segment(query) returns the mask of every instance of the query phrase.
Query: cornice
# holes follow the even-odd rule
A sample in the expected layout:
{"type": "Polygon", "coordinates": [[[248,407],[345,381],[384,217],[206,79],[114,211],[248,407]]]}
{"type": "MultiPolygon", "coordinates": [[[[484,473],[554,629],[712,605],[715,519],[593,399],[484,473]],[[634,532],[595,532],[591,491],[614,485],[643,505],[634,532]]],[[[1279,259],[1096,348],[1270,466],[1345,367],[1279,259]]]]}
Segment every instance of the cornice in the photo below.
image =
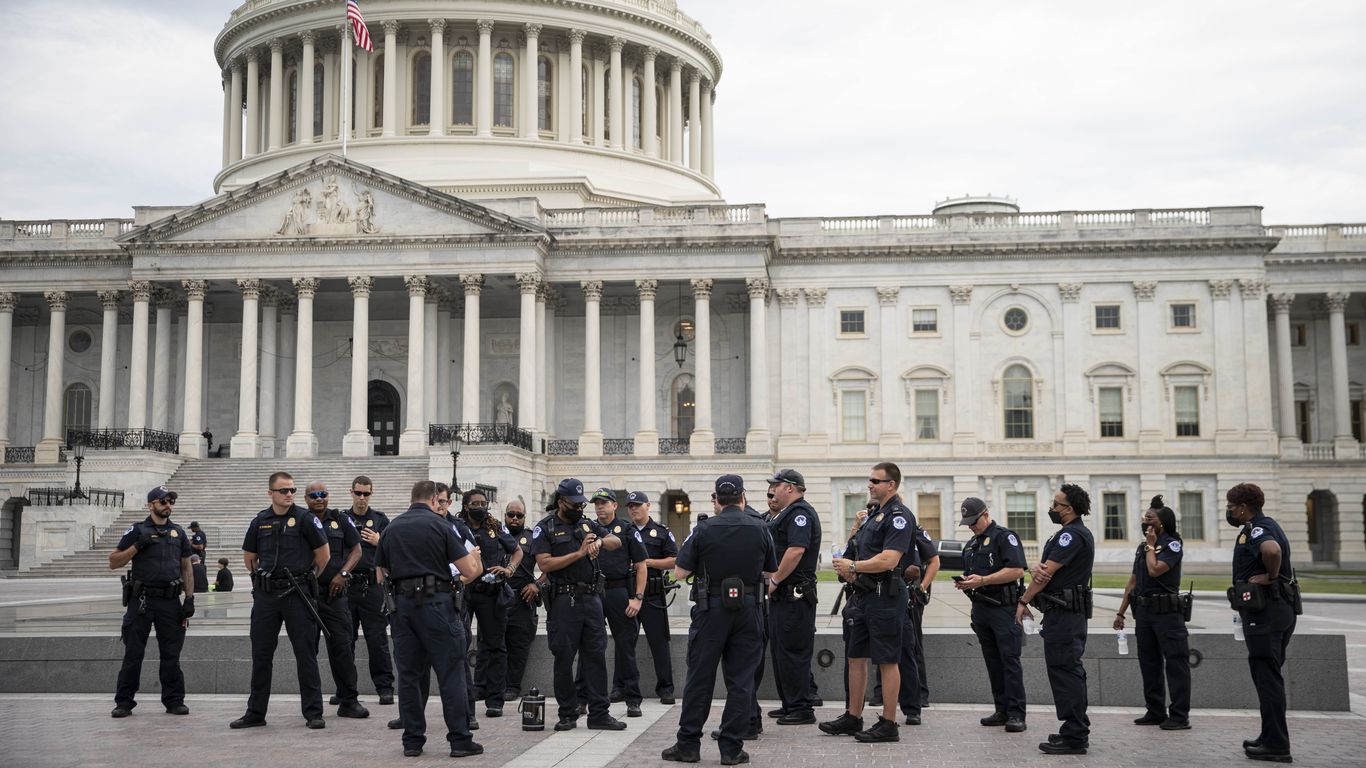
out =
{"type": "Polygon", "coordinates": [[[1272,253],[1267,255],[1267,266],[1307,265],[1312,264],[1355,264],[1366,263],[1366,252],[1339,252],[1304,253],[1300,254],[1280,254],[1272,253]]]}
{"type": "Polygon", "coordinates": [[[114,265],[131,265],[131,259],[127,253],[121,250],[104,250],[94,251],[82,250],[80,251],[50,251],[8,252],[0,255],[0,269],[34,267],[65,266],[82,266],[100,262],[104,262],[114,265]]]}
{"type": "Polygon", "coordinates": [[[769,235],[752,236],[689,238],[676,236],[672,237],[576,238],[556,238],[554,245],[554,253],[572,253],[588,251],[598,253],[643,254],[672,253],[680,251],[708,251],[726,253],[743,253],[761,250],[767,255],[773,254],[773,240],[769,235]]]}
{"type": "Polygon", "coordinates": [[[358,251],[428,249],[434,247],[452,249],[485,248],[492,246],[533,246],[543,255],[549,251],[552,241],[549,235],[535,233],[495,234],[475,234],[337,238],[329,237],[300,237],[292,238],[276,237],[229,240],[160,242],[128,246],[128,253],[135,255],[153,255],[174,252],[190,254],[241,252],[266,255],[273,254],[297,254],[301,250],[358,251]]]}
{"type": "Polygon", "coordinates": [[[941,261],[983,261],[1012,256],[1037,255],[1083,258],[1103,254],[1135,254],[1188,253],[1193,252],[1264,256],[1275,243],[1274,239],[1250,237],[1246,238],[1155,239],[1103,241],[1011,241],[990,243],[876,244],[842,244],[811,247],[783,247],[780,242],[774,250],[774,261],[778,263],[842,263],[851,258],[877,262],[918,260],[941,261]]]}

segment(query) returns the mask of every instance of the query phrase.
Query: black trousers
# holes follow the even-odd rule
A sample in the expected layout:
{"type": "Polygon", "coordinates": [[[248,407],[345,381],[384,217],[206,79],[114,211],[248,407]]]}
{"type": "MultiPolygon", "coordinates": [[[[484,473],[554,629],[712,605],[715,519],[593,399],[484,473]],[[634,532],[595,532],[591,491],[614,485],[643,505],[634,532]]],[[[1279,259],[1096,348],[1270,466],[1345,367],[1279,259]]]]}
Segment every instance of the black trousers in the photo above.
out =
{"type": "Polygon", "coordinates": [[[115,700],[116,705],[130,710],[136,706],[135,696],[140,686],[140,679],[147,643],[151,630],[155,626],[160,659],[159,674],[162,702],[168,708],[183,704],[185,697],[185,683],[179,660],[186,633],[180,622],[181,605],[179,598],[146,598],[144,610],[140,611],[141,601],[131,600],[122,622],[121,637],[126,650],[118,676],[115,700]]]}
{"type": "Polygon", "coordinates": [[[1135,631],[1138,659],[1143,682],[1145,703],[1148,714],[1180,721],[1188,721],[1190,706],[1191,677],[1189,662],[1188,630],[1180,612],[1155,613],[1148,609],[1135,606],[1135,631]],[[1166,694],[1169,689],[1171,697],[1170,707],[1166,707],[1166,694]]]}
{"type": "Polygon", "coordinates": [[[1016,623],[1013,606],[998,607],[974,602],[971,611],[971,627],[978,639],[990,682],[995,712],[1003,712],[1009,717],[1024,718],[1026,713],[1026,696],[1020,659],[1023,641],[1023,628],[1016,623]]]}
{"type": "Polygon", "coordinates": [[[773,663],[775,682],[783,709],[790,714],[799,714],[814,711],[814,693],[811,687],[811,664],[814,646],[816,608],[813,602],[804,599],[796,602],[775,598],[770,604],[768,634],[773,663]]]}
{"type": "Polygon", "coordinates": [[[711,709],[718,663],[721,667],[727,693],[720,726],[719,745],[722,756],[734,756],[741,752],[743,735],[749,731],[754,698],[755,666],[762,657],[762,615],[757,607],[748,602],[739,610],[727,610],[721,607],[719,598],[710,598],[705,610],[698,606],[693,607],[688,657],[677,739],[678,744],[688,751],[699,752],[702,733],[711,709]]]}
{"type": "Polygon", "coordinates": [[[918,688],[918,703],[921,708],[929,704],[929,690],[927,680],[927,671],[924,652],[925,648],[923,626],[924,605],[912,605],[911,610],[911,628],[915,636],[915,657],[917,666],[918,688]]]}
{"type": "Polygon", "coordinates": [[[1084,614],[1056,609],[1043,614],[1041,635],[1044,641],[1044,655],[1058,719],[1062,722],[1059,733],[1067,743],[1089,743],[1090,722],[1087,713],[1087,677],[1082,660],[1087,638],[1086,618],[1084,614]]]}
{"type": "MultiPolygon", "coordinates": [[[[363,630],[368,654],[369,675],[378,694],[392,694],[394,685],[394,673],[392,667],[387,629],[389,622],[382,612],[383,586],[371,583],[362,595],[362,589],[354,586],[348,592],[348,603],[352,618],[350,634],[353,655],[359,631],[363,630]]],[[[355,578],[359,580],[367,576],[357,574],[355,578]]]]}
{"type": "Polygon", "coordinates": [[[642,608],[638,618],[643,629],[651,655],[656,678],[655,694],[660,697],[673,697],[675,689],[674,685],[670,643],[671,636],[666,604],[662,595],[653,595],[645,598],[642,608]]]}
{"type": "MultiPolygon", "coordinates": [[[[608,630],[611,636],[614,650],[614,661],[611,685],[611,692],[620,694],[627,703],[639,704],[642,699],[639,682],[639,674],[636,656],[636,647],[640,631],[639,619],[627,617],[625,613],[630,598],[626,587],[608,587],[602,598],[602,607],[608,630]]],[[[587,701],[584,671],[581,663],[575,682],[580,700],[587,701]]]]}
{"type": "Polygon", "coordinates": [[[554,691],[560,719],[577,719],[578,694],[576,690],[574,669],[577,656],[585,687],[584,693],[590,720],[599,720],[609,715],[605,653],[607,640],[602,599],[596,595],[579,596],[557,595],[548,603],[547,622],[549,646],[554,658],[554,691]]]}
{"type": "Polygon", "coordinates": [[[435,670],[449,742],[452,746],[468,747],[472,742],[464,668],[466,643],[463,624],[453,608],[450,593],[439,593],[431,596],[395,598],[397,610],[392,618],[398,673],[399,712],[404,728],[402,740],[405,748],[421,748],[426,742],[425,708],[427,699],[426,681],[435,670]]]}
{"type": "Polygon", "coordinates": [[[519,595],[514,603],[507,610],[506,638],[507,652],[507,670],[505,686],[505,694],[521,693],[524,675],[531,646],[534,640],[539,620],[537,607],[521,600],[519,595]]]}
{"type": "Polygon", "coordinates": [[[283,623],[294,652],[301,699],[302,714],[306,719],[319,718],[323,713],[321,683],[317,660],[319,629],[302,600],[311,599],[295,590],[285,594],[272,594],[257,590],[253,592],[253,605],[250,622],[250,633],[252,652],[251,690],[248,701],[247,715],[263,719],[266,715],[270,696],[274,653],[278,644],[280,628],[283,623]]]}
{"type": "Polygon", "coordinates": [[[352,614],[346,595],[342,593],[336,597],[320,597],[318,601],[319,613],[330,635],[326,642],[329,666],[340,703],[356,702],[358,695],[357,687],[358,679],[351,640],[352,628],[352,614]]]}
{"type": "Polygon", "coordinates": [[[506,684],[508,657],[506,638],[508,617],[507,608],[499,605],[501,585],[497,585],[498,589],[487,592],[475,591],[470,585],[465,588],[465,612],[468,624],[477,621],[476,647],[477,651],[473,676],[474,691],[481,692],[488,708],[501,709],[503,704],[503,694],[506,684]]]}
{"type": "Polygon", "coordinates": [[[1284,601],[1272,599],[1264,611],[1257,613],[1243,612],[1242,616],[1250,671],[1258,695],[1261,718],[1261,729],[1257,741],[1268,749],[1289,752],[1290,745],[1286,713],[1287,704],[1284,681],[1281,669],[1284,663],[1286,648],[1293,635],[1297,620],[1292,607],[1284,601]]]}

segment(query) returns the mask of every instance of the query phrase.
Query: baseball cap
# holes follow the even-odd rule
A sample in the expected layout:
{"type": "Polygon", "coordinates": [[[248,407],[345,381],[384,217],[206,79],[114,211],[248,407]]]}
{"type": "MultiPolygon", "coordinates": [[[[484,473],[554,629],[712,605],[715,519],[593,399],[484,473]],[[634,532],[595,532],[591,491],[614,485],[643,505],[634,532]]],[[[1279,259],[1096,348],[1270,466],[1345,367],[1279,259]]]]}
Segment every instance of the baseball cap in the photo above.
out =
{"type": "Polygon", "coordinates": [[[805,490],[804,478],[798,471],[790,469],[783,469],[775,473],[769,481],[770,485],[781,483],[788,483],[796,487],[800,490],[805,490]]]}
{"type": "Polygon", "coordinates": [[[977,520],[981,515],[987,511],[987,506],[981,499],[974,497],[968,497],[962,502],[960,512],[961,516],[960,525],[969,525],[977,520]]]}
{"type": "Polygon", "coordinates": [[[627,506],[635,504],[644,504],[649,503],[649,497],[644,492],[638,491],[630,491],[627,496],[627,506]]]}
{"type": "Polygon", "coordinates": [[[743,480],[740,476],[732,474],[727,474],[717,478],[715,482],[715,493],[720,496],[733,497],[738,495],[744,492],[743,480]]]}
{"type": "Polygon", "coordinates": [[[190,529],[195,529],[199,528],[199,523],[196,521],[194,521],[189,524],[190,529]]]}
{"type": "Polygon", "coordinates": [[[587,499],[584,494],[584,487],[581,481],[575,478],[566,478],[559,483],[556,493],[561,497],[573,503],[586,503],[587,499]]]}
{"type": "Polygon", "coordinates": [[[615,493],[609,488],[605,487],[598,488],[589,499],[594,502],[601,500],[616,502],[617,500],[615,493]]]}
{"type": "Polygon", "coordinates": [[[147,495],[147,501],[150,502],[157,501],[172,496],[172,492],[164,485],[159,485],[150,490],[147,495]]]}

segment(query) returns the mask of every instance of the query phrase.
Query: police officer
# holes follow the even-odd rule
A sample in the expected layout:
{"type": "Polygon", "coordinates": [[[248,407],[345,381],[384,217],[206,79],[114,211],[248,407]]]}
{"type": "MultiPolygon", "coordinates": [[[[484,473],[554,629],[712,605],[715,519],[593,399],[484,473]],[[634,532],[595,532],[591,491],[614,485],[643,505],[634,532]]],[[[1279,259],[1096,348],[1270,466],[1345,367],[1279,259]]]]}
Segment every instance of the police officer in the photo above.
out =
{"type": "MultiPolygon", "coordinates": [[[[618,516],[619,507],[615,494],[610,488],[598,488],[590,498],[598,523],[619,539],[622,544],[618,549],[599,553],[596,562],[604,581],[603,609],[614,650],[614,664],[610,701],[626,701],[628,717],[640,717],[642,696],[635,650],[640,630],[638,617],[642,607],[647,578],[646,552],[639,532],[634,525],[618,516]]],[[[575,683],[581,701],[587,700],[581,666],[575,683]]]]}
{"type": "Polygon", "coordinates": [[[792,469],[782,469],[770,479],[769,491],[778,509],[768,526],[779,560],[777,567],[768,580],[767,590],[771,601],[768,627],[775,681],[784,714],[777,719],[779,726],[816,723],[811,686],[811,662],[814,646],[817,581],[816,577],[821,543],[820,517],[804,497],[805,487],[803,475],[792,469]]]}
{"type": "Polygon", "coordinates": [[[362,475],[353,479],[350,489],[351,503],[349,514],[361,537],[361,559],[356,563],[347,591],[347,600],[352,619],[350,635],[353,657],[358,634],[363,630],[367,649],[369,672],[381,706],[394,704],[393,691],[394,678],[387,631],[389,621],[382,611],[383,591],[376,586],[374,559],[377,545],[389,520],[385,514],[370,507],[374,485],[368,476],[362,475]]]}
{"type": "Polygon", "coordinates": [[[594,560],[601,550],[616,550],[622,541],[594,520],[584,518],[583,512],[587,502],[582,483],[573,477],[560,482],[547,508],[550,513],[532,531],[531,551],[541,572],[548,575],[549,585],[544,595],[547,599],[547,628],[549,643],[554,659],[554,688],[559,718],[554,730],[564,731],[577,727],[578,709],[573,665],[577,655],[586,687],[589,729],[622,730],[627,726],[610,715],[605,661],[606,637],[602,599],[602,580],[594,560]]]}
{"type": "MultiPolygon", "coordinates": [[[[920,648],[921,641],[915,611],[918,606],[922,611],[928,595],[920,581],[933,549],[933,543],[917,523],[912,540],[912,546],[899,562],[899,576],[907,584],[908,602],[902,616],[905,626],[903,630],[898,667],[900,675],[900,685],[896,695],[907,725],[920,725],[922,710],[921,688],[923,659],[920,648]]],[[[882,705],[882,684],[880,670],[876,670],[877,684],[874,690],[874,705],[882,705]]]]}
{"type": "Polygon", "coordinates": [[[990,682],[994,707],[993,713],[979,720],[984,727],[1004,726],[1009,733],[1026,731],[1026,695],[1020,658],[1023,644],[1023,627],[1016,620],[1016,611],[1021,593],[1020,583],[1027,565],[1018,535],[994,521],[984,501],[975,497],[966,497],[960,507],[960,525],[969,527],[973,537],[963,549],[964,575],[955,579],[955,586],[971,600],[971,628],[977,637],[990,682]]]}
{"type": "Polygon", "coordinates": [[[651,504],[647,495],[640,491],[631,491],[627,498],[627,507],[632,523],[641,537],[646,557],[647,579],[639,618],[650,649],[656,677],[655,691],[662,704],[671,705],[676,703],[670,646],[670,629],[665,596],[669,582],[665,574],[674,568],[678,549],[674,534],[666,527],[650,517],[651,504]]]}
{"type": "Polygon", "coordinates": [[[358,702],[357,673],[351,646],[352,618],[346,594],[351,569],[360,558],[360,538],[351,517],[327,507],[329,493],[324,482],[314,481],[308,485],[305,495],[308,508],[322,523],[329,547],[329,562],[318,576],[318,611],[327,630],[326,641],[329,665],[337,688],[338,717],[367,718],[369,711],[358,702]]]}
{"type": "Polygon", "coordinates": [[[517,542],[522,552],[521,561],[508,581],[515,598],[507,611],[506,639],[507,651],[507,673],[503,701],[515,701],[520,697],[523,679],[530,650],[539,622],[538,609],[544,584],[535,580],[535,559],[530,553],[531,537],[526,525],[525,505],[521,500],[513,499],[506,504],[504,510],[504,525],[517,542]]]}
{"type": "Polygon", "coordinates": [[[1179,589],[1183,546],[1173,511],[1165,506],[1160,495],[1153,498],[1141,521],[1145,542],[1137,547],[1132,575],[1127,583],[1113,627],[1118,631],[1124,630],[1126,609],[1133,605],[1137,651],[1147,712],[1133,722],[1137,725],[1158,725],[1164,730],[1189,730],[1190,678],[1188,636],[1179,589]],[[1170,688],[1171,706],[1167,708],[1164,688],[1170,688]]]}
{"type": "Polygon", "coordinates": [[[302,711],[310,729],[324,728],[320,677],[316,661],[319,627],[313,603],[317,592],[315,574],[325,570],[331,554],[321,521],[306,509],[293,504],[296,488],[290,474],[276,471],[269,479],[270,506],[260,512],[250,523],[242,546],[246,569],[253,581],[250,633],[252,652],[251,690],[245,715],[229,724],[232,729],[265,726],[273,668],[273,657],[283,622],[295,655],[302,711]]]}
{"type": "MultiPolygon", "coordinates": [[[[911,596],[908,617],[914,644],[917,678],[912,711],[907,711],[907,724],[918,724],[921,710],[930,702],[924,648],[923,615],[932,595],[933,583],[940,569],[940,560],[936,543],[924,528],[916,525],[915,545],[920,566],[917,574],[906,573],[911,596]]],[[[903,676],[903,689],[907,686],[903,676]]]]}
{"type": "Polygon", "coordinates": [[[122,624],[121,638],[126,648],[119,673],[112,718],[128,717],[134,707],[149,633],[155,624],[160,660],[159,675],[162,703],[169,714],[186,715],[184,676],[179,663],[188,619],[194,615],[193,582],[190,563],[191,547],[189,538],[181,527],[170,522],[172,508],[168,499],[170,491],[162,484],[147,493],[148,518],[127,529],[109,558],[110,570],[118,570],[132,562],[131,572],[126,576],[124,591],[127,608],[122,624]],[[183,605],[178,597],[184,594],[183,605]]]}
{"type": "Polygon", "coordinates": [[[1288,539],[1278,523],[1263,513],[1264,494],[1258,486],[1248,483],[1234,485],[1226,494],[1226,522],[1241,529],[1233,551],[1232,572],[1234,599],[1261,587],[1263,608],[1242,607],[1240,613],[1248,652],[1251,675],[1259,699],[1262,727],[1257,738],[1244,742],[1245,755],[1251,759],[1276,762],[1292,762],[1286,714],[1285,686],[1281,670],[1285,660],[1285,652],[1296,627],[1298,588],[1293,582],[1294,572],[1288,539]]]}
{"type": "Polygon", "coordinates": [[[746,504],[742,478],[736,475],[723,475],[716,479],[714,501],[720,512],[697,526],[678,554],[674,575],[678,581],[696,573],[695,595],[682,706],[675,745],[663,751],[663,760],[696,763],[700,758],[700,737],[712,704],[717,665],[721,663],[727,694],[718,739],[723,766],[749,762],[749,756],[743,749],[742,735],[749,729],[754,685],[754,668],[762,652],[760,600],[766,591],[764,574],[778,570],[772,537],[763,521],[744,512],[746,504]]]}
{"type": "Polygon", "coordinates": [[[914,516],[897,495],[901,478],[900,470],[893,462],[881,462],[873,467],[868,477],[869,499],[879,507],[859,526],[852,557],[834,558],[833,565],[841,579],[852,584],[853,591],[843,616],[848,629],[846,648],[849,693],[847,711],[837,719],[820,724],[821,731],[834,735],[854,735],[859,742],[888,742],[900,740],[895,716],[897,701],[890,696],[885,697],[882,714],[874,725],[863,731],[862,713],[867,684],[867,660],[879,666],[884,686],[889,690],[899,690],[902,635],[905,629],[904,616],[908,599],[901,568],[902,558],[912,550],[916,524],[914,516]]]}
{"type": "Polygon", "coordinates": [[[1090,581],[1095,553],[1093,536],[1081,520],[1090,513],[1090,497],[1082,488],[1073,484],[1064,484],[1055,493],[1049,511],[1050,521],[1063,527],[1044,545],[1040,563],[1031,569],[1031,582],[1016,609],[1017,622],[1028,613],[1028,603],[1044,611],[1040,635],[1043,639],[1045,660],[1058,718],[1063,723],[1058,732],[1039,744],[1039,749],[1048,754],[1086,754],[1089,744],[1090,721],[1087,712],[1086,673],[1082,662],[1087,636],[1087,623],[1091,610],[1090,581]]]}
{"type": "MultiPolygon", "coordinates": [[[[190,534],[190,541],[192,553],[199,556],[202,563],[208,563],[206,552],[207,536],[201,531],[198,521],[192,521],[189,526],[190,534]]],[[[170,498],[175,499],[174,491],[170,498]]],[[[174,505],[174,501],[172,501],[172,508],[174,505]]]]}
{"type": "Polygon", "coordinates": [[[490,513],[487,495],[476,487],[462,494],[460,519],[472,533],[482,561],[484,575],[466,588],[466,599],[463,607],[467,627],[477,620],[478,624],[476,665],[473,676],[474,697],[485,699],[487,717],[501,717],[503,710],[507,670],[506,623],[513,596],[505,581],[519,567],[523,554],[515,539],[490,513]]]}
{"type": "Polygon", "coordinates": [[[421,682],[436,673],[451,756],[464,757],[483,753],[483,747],[473,741],[468,726],[466,678],[459,668],[465,664],[465,630],[452,603],[452,566],[466,585],[483,572],[478,555],[470,553],[458,540],[449,522],[435,513],[436,484],[426,479],[413,485],[410,509],[393,520],[378,543],[375,560],[378,578],[384,582],[394,602],[392,621],[399,678],[399,707],[403,729],[404,756],[420,756],[426,741],[425,696],[421,682]]]}

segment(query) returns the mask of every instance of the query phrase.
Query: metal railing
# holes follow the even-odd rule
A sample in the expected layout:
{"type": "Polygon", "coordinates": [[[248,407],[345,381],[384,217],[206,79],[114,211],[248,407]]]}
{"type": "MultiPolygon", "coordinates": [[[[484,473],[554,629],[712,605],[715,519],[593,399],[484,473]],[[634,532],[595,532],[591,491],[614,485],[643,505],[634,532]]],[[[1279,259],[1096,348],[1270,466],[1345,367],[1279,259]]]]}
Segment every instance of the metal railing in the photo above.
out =
{"type": "Polygon", "coordinates": [[[98,429],[94,430],[68,430],[66,441],[67,446],[81,445],[95,449],[110,449],[135,448],[173,454],[179,454],[179,437],[177,433],[148,429],[98,429]]]}
{"type": "Polygon", "coordinates": [[[603,454],[607,456],[622,455],[634,455],[634,438],[605,438],[603,442],[603,454]]]}
{"type": "Polygon", "coordinates": [[[715,454],[744,454],[746,450],[746,442],[745,438],[717,438],[715,441],[715,454]]]}
{"type": "Polygon", "coordinates": [[[660,438],[659,443],[659,453],[662,455],[684,455],[689,453],[690,449],[690,438],[660,438]]]}
{"type": "Polygon", "coordinates": [[[6,446],[4,454],[4,463],[9,464],[31,464],[35,462],[35,452],[36,450],[34,446],[6,446]]]}
{"type": "Polygon", "coordinates": [[[554,439],[546,441],[545,450],[546,454],[552,456],[576,456],[579,452],[579,441],[576,439],[554,439]]]}
{"type": "Polygon", "coordinates": [[[463,444],[502,444],[520,448],[527,451],[532,451],[534,442],[530,432],[510,424],[476,423],[478,424],[430,424],[428,434],[428,445],[448,445],[458,436],[463,444]]]}
{"type": "Polygon", "coordinates": [[[82,488],[82,496],[73,497],[74,488],[48,488],[31,488],[26,491],[25,497],[32,506],[70,506],[76,504],[122,507],[124,503],[125,493],[116,489],[82,488]]]}

